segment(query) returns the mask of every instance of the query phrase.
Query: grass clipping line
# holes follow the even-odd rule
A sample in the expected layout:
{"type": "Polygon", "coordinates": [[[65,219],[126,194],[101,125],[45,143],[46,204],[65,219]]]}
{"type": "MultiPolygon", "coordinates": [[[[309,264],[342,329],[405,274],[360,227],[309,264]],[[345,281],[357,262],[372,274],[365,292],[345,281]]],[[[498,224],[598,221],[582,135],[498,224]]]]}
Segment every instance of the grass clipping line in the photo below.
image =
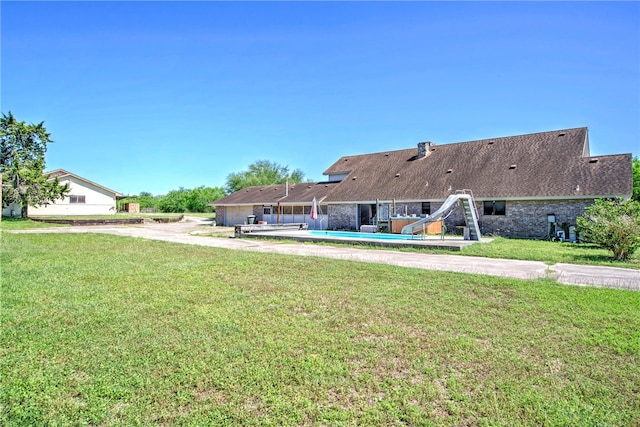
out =
{"type": "Polygon", "coordinates": [[[102,235],[16,235],[2,234],[2,324],[0,370],[0,422],[7,425],[76,424],[147,424],[294,425],[308,424],[419,425],[541,425],[634,425],[640,418],[637,392],[640,388],[640,292],[560,286],[547,281],[523,281],[314,258],[250,253],[102,235]]]}

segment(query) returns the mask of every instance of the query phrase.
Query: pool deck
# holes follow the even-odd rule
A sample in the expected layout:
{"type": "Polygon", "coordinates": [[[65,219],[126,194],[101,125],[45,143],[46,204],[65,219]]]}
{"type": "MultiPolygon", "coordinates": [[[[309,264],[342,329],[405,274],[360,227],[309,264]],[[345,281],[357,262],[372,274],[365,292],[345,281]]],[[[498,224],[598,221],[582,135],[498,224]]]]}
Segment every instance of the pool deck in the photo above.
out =
{"type": "MultiPolygon", "coordinates": [[[[356,244],[395,248],[425,248],[442,249],[458,251],[465,247],[478,242],[479,241],[464,240],[463,236],[458,236],[446,235],[443,240],[439,235],[416,236],[415,238],[406,240],[383,240],[365,237],[361,238],[315,235],[311,235],[304,231],[288,230],[271,230],[269,231],[253,231],[249,233],[242,234],[242,238],[272,239],[285,240],[292,240],[302,242],[324,242],[338,244],[356,244]]],[[[489,238],[482,238],[479,242],[487,243],[493,240],[489,238]]]]}

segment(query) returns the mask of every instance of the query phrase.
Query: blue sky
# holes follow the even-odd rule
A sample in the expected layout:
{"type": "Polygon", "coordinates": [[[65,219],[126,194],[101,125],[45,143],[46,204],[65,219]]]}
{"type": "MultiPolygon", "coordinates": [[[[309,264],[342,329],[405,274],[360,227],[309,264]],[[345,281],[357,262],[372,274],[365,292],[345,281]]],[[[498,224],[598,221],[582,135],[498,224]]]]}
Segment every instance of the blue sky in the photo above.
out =
{"type": "Polygon", "coordinates": [[[408,148],[427,140],[440,144],[585,126],[589,127],[592,154],[640,153],[640,2],[408,2],[396,3],[374,2],[1,2],[1,111],[28,122],[44,121],[55,142],[47,152],[47,169],[62,168],[127,195],[147,191],[159,195],[180,187],[223,186],[229,173],[243,171],[256,160],[268,160],[303,171],[309,180],[323,180],[322,172],[341,156],[408,148]]]}

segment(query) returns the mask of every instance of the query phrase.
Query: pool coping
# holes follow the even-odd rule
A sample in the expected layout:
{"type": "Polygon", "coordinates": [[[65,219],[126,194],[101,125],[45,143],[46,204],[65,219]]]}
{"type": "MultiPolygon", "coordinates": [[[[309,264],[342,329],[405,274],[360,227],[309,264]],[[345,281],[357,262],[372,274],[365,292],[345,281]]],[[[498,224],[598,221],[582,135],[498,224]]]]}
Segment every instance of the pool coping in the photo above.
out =
{"type": "Polygon", "coordinates": [[[465,247],[478,242],[487,243],[494,239],[483,238],[479,241],[470,240],[466,240],[462,237],[446,236],[444,240],[439,236],[427,236],[424,238],[420,238],[404,240],[381,240],[364,238],[356,239],[349,237],[325,236],[311,235],[299,230],[265,230],[241,234],[241,238],[267,239],[284,240],[292,240],[300,242],[309,242],[313,243],[322,242],[341,244],[356,244],[395,248],[423,248],[442,249],[458,251],[465,247]]]}

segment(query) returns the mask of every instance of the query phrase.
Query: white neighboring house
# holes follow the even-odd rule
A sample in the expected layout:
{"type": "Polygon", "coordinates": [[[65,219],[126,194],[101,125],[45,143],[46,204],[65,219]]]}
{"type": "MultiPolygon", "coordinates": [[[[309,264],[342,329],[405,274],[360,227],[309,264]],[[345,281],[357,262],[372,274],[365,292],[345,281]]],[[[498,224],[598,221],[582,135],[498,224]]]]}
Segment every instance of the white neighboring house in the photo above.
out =
{"type": "MultiPolygon", "coordinates": [[[[28,211],[28,216],[52,216],[75,215],[107,215],[116,213],[116,198],[122,195],[115,191],[67,171],[62,169],[58,169],[45,173],[52,179],[57,177],[61,185],[68,183],[70,190],[67,197],[55,201],[49,204],[37,207],[29,206],[28,211]]],[[[13,204],[2,210],[2,216],[20,216],[21,212],[20,206],[13,204]]]]}

